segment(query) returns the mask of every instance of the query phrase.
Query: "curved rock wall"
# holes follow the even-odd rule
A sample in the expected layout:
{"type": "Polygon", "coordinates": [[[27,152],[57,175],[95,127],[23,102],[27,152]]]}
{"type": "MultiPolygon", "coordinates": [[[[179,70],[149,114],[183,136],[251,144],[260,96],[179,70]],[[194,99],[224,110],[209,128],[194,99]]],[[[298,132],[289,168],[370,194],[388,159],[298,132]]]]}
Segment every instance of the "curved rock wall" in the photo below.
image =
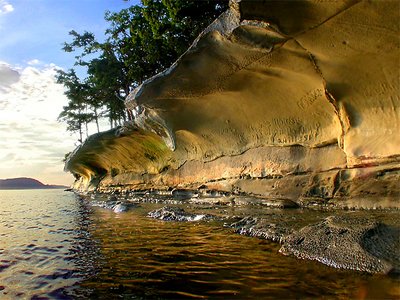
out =
{"type": "Polygon", "coordinates": [[[204,184],[211,189],[303,201],[310,199],[341,199],[378,196],[396,206],[400,195],[398,184],[400,169],[400,82],[399,23],[400,1],[305,1],[244,1],[231,3],[231,8],[205,30],[183,56],[170,68],[144,83],[128,97],[126,105],[136,113],[136,125],[119,132],[104,133],[91,138],[69,158],[65,168],[82,177],[77,184],[84,188],[90,186],[108,189],[112,187],[164,189],[170,187],[196,188],[204,184]]]}

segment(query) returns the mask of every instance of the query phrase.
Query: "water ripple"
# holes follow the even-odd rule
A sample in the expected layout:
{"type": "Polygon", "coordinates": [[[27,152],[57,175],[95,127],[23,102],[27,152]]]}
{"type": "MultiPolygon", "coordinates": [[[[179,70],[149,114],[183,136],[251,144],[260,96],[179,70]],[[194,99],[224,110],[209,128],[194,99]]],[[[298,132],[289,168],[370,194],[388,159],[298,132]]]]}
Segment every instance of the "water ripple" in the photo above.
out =
{"type": "MultiPolygon", "coordinates": [[[[71,294],[74,290],[77,283],[85,278],[94,274],[93,260],[85,260],[86,256],[80,254],[87,249],[95,249],[88,233],[88,209],[85,204],[72,194],[68,194],[59,190],[32,190],[28,191],[1,191],[0,207],[7,207],[7,211],[1,212],[0,225],[1,238],[0,243],[0,298],[5,297],[11,299],[17,298],[38,299],[54,298],[59,299],[72,299],[71,294]]],[[[91,251],[89,255],[95,254],[91,251]]]]}
{"type": "MultiPolygon", "coordinates": [[[[263,240],[237,235],[217,222],[167,222],[147,218],[147,213],[163,205],[155,203],[143,203],[127,212],[118,214],[100,207],[91,207],[87,201],[64,191],[5,191],[0,194],[0,207],[5,208],[0,213],[0,298],[9,299],[155,299],[276,299],[311,298],[342,299],[356,298],[363,294],[366,298],[373,298],[377,295],[382,298],[393,299],[399,298],[398,282],[389,278],[333,269],[317,263],[283,256],[278,253],[279,245],[263,240]]],[[[292,210],[288,212],[275,211],[266,214],[276,221],[286,213],[306,213],[292,210]]],[[[244,213],[239,209],[230,208],[216,211],[212,213],[238,215],[244,213]]]]}

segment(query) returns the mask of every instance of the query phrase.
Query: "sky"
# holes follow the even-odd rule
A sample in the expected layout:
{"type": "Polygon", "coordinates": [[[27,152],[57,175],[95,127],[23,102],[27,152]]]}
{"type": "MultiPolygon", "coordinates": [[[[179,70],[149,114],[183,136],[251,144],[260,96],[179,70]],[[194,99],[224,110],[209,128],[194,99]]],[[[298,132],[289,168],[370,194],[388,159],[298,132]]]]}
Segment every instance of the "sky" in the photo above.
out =
{"type": "Polygon", "coordinates": [[[70,185],[73,181],[73,176],[63,171],[64,166],[62,160],[65,154],[73,150],[76,146],[77,136],[67,132],[65,124],[58,122],[57,117],[68,100],[64,94],[64,87],[56,83],[55,74],[58,69],[66,70],[72,67],[74,62],[74,54],[62,52],[63,42],[71,41],[67,33],[73,29],[79,33],[86,31],[93,32],[100,42],[104,37],[103,33],[108,25],[104,18],[105,10],[117,11],[137,3],[137,1],[105,0],[0,0],[0,179],[22,177],[31,177],[39,180],[46,184],[59,184],[70,185]]]}

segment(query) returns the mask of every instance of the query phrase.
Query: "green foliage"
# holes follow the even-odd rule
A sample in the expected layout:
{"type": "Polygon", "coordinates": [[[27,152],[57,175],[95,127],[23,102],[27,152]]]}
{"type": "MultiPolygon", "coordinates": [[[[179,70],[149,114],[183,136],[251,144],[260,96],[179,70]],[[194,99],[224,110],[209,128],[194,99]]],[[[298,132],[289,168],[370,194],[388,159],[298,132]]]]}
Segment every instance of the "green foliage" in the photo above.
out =
{"type": "Polygon", "coordinates": [[[129,82],[136,86],[148,78],[170,66],[190,45],[202,30],[227,8],[227,1],[200,1],[178,0],[142,0],[142,6],[133,6],[116,13],[106,12],[106,20],[110,22],[110,27],[106,32],[108,36],[108,42],[113,45],[116,55],[124,64],[129,82]]]}
{"type": "Polygon", "coordinates": [[[65,154],[63,160],[62,158],[62,162],[64,162],[65,163],[70,155],[71,155],[72,152],[69,152],[65,154]]]}
{"type": "Polygon", "coordinates": [[[67,106],[64,106],[62,111],[59,116],[58,119],[67,123],[67,130],[73,132],[79,132],[79,140],[82,141],[83,136],[83,130],[82,125],[89,119],[88,115],[84,113],[86,104],[85,98],[87,94],[86,91],[86,85],[81,83],[74,70],[69,70],[68,72],[58,71],[58,75],[57,82],[63,84],[68,89],[65,93],[70,100],[67,106]]]}
{"type": "Polygon", "coordinates": [[[72,42],[64,44],[63,51],[78,53],[75,57],[75,66],[85,67],[87,71],[87,77],[81,80],[76,76],[76,72],[72,69],[67,72],[60,71],[58,75],[58,82],[64,84],[69,102],[60,115],[59,119],[66,122],[70,131],[79,133],[82,141],[83,126],[94,120],[98,125],[98,118],[104,116],[109,118],[111,127],[116,126],[126,119],[125,109],[123,101],[132,89],[140,85],[143,81],[170,66],[190,45],[202,30],[227,8],[228,1],[156,0],[142,0],[142,5],[134,5],[119,12],[105,12],[105,18],[109,23],[109,27],[106,31],[106,41],[102,43],[98,42],[93,34],[85,30],[82,35],[73,30],[69,33],[72,38],[72,42]]]}

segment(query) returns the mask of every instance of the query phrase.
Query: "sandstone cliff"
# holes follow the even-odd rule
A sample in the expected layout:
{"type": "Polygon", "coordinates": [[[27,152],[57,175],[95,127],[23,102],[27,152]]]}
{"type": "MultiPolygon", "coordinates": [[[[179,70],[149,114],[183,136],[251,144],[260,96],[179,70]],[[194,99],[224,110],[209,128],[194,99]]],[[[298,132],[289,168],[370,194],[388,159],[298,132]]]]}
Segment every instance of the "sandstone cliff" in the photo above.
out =
{"type": "Polygon", "coordinates": [[[167,70],[150,79],[128,96],[126,106],[135,113],[135,124],[92,136],[70,156],[65,167],[79,178],[74,186],[78,189],[166,189],[170,187],[196,189],[200,187],[264,197],[291,199],[301,204],[329,201],[340,206],[379,201],[381,206],[399,206],[400,190],[400,51],[400,1],[360,1],[352,0],[330,1],[305,0],[301,1],[231,1],[230,9],[206,29],[182,57],[167,70]]]}

